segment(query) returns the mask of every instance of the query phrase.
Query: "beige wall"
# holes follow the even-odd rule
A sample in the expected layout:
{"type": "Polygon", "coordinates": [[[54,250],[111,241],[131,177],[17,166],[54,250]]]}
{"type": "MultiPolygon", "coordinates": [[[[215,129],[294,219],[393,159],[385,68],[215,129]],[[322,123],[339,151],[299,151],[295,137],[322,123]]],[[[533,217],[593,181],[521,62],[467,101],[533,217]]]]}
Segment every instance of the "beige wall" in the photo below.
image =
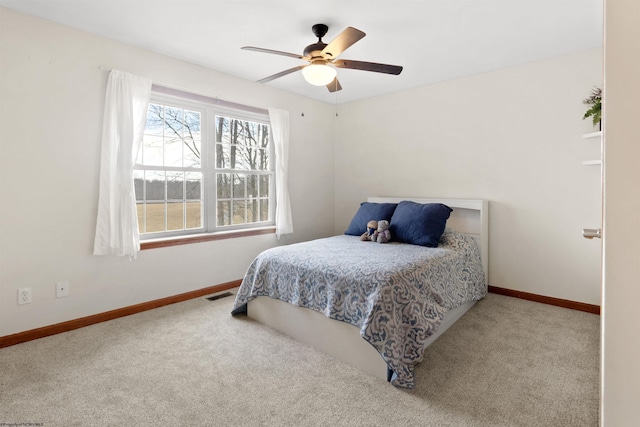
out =
{"type": "Polygon", "coordinates": [[[490,285],[593,304],[600,305],[600,240],[588,241],[581,236],[581,228],[599,227],[601,223],[600,166],[582,166],[582,161],[601,157],[599,140],[584,140],[581,135],[594,130],[591,123],[581,119],[586,108],[581,102],[595,85],[602,86],[602,50],[593,50],[458,79],[340,106],[337,124],[335,189],[336,197],[336,232],[344,231],[359,202],[370,195],[469,198],[482,198],[490,201],[490,285]]]}
{"type": "Polygon", "coordinates": [[[327,236],[334,230],[333,211],[333,107],[328,105],[181,61],[0,8],[0,68],[1,72],[0,121],[0,336],[6,335],[242,278],[250,261],[262,250],[280,244],[327,236]],[[155,82],[222,99],[263,108],[272,106],[288,109],[291,115],[290,185],[295,234],[278,242],[273,234],[144,251],[133,262],[126,258],[92,256],[92,251],[97,207],[101,125],[105,90],[108,73],[99,67],[115,68],[149,77],[155,82]],[[55,299],[54,283],[61,280],[70,281],[70,297],[55,299]],[[31,287],[33,303],[17,307],[17,288],[31,287]]]}
{"type": "Polygon", "coordinates": [[[602,425],[606,427],[637,426],[640,419],[640,312],[638,306],[640,295],[640,169],[638,162],[640,155],[640,0],[605,0],[605,85],[604,89],[605,161],[604,246],[604,307],[602,319],[603,354],[602,367],[602,425]]]}

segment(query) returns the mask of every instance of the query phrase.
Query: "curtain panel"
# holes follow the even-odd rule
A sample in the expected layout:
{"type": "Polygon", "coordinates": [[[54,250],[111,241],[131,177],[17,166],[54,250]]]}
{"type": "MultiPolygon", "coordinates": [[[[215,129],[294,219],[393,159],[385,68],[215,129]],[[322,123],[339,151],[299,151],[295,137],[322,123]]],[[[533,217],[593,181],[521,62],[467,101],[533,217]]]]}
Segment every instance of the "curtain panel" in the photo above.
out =
{"type": "Polygon", "coordinates": [[[288,186],[288,165],[289,143],[289,112],[283,109],[269,108],[269,117],[271,125],[271,136],[274,144],[275,152],[276,210],[275,214],[276,234],[278,240],[282,234],[284,235],[293,233],[293,228],[290,201],[288,186]]]}
{"type": "Polygon", "coordinates": [[[103,123],[98,210],[94,247],[94,255],[110,255],[135,257],[140,250],[140,246],[133,176],[133,169],[140,147],[144,130],[152,83],[151,79],[112,69],[109,75],[106,93],[103,123]]]}

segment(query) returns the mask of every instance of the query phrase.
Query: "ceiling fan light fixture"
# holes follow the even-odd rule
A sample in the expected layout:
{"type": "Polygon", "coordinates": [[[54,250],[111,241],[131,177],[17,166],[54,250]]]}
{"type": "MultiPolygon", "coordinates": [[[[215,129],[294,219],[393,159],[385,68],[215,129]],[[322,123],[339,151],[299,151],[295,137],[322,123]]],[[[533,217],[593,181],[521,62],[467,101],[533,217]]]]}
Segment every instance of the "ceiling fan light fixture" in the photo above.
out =
{"type": "Polygon", "coordinates": [[[316,86],[325,86],[332,82],[336,78],[337,72],[335,68],[327,64],[320,64],[314,63],[307,66],[302,69],[302,73],[305,80],[309,83],[316,86]]]}
{"type": "Polygon", "coordinates": [[[325,86],[330,93],[339,91],[343,89],[338,81],[336,68],[357,70],[397,75],[402,72],[402,66],[360,61],[337,59],[344,51],[364,37],[365,33],[352,27],[348,27],[343,31],[328,44],[323,42],[322,37],[328,32],[328,26],[324,24],[317,24],[312,27],[313,34],[318,37],[318,41],[305,47],[302,55],[245,45],[242,49],[290,57],[310,62],[308,65],[299,65],[256,81],[263,84],[295,72],[301,71],[305,80],[312,85],[319,86],[325,86]]]}

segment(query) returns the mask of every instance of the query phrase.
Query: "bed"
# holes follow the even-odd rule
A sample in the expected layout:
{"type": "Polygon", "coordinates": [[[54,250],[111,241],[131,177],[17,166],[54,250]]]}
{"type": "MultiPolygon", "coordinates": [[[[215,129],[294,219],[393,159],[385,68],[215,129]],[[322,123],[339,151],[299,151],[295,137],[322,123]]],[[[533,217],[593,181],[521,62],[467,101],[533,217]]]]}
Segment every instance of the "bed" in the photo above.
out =
{"type": "Polygon", "coordinates": [[[382,244],[361,241],[360,236],[354,233],[272,248],[259,255],[250,266],[237,293],[232,314],[245,313],[252,318],[402,388],[413,388],[415,384],[414,366],[422,360],[425,349],[486,293],[488,272],[488,202],[484,200],[384,198],[371,196],[360,208],[347,231],[351,230],[365,206],[372,207],[392,206],[395,212],[390,214],[392,234],[396,223],[397,238],[403,240],[399,219],[400,207],[448,207],[446,226],[433,247],[394,241],[382,244]]]}

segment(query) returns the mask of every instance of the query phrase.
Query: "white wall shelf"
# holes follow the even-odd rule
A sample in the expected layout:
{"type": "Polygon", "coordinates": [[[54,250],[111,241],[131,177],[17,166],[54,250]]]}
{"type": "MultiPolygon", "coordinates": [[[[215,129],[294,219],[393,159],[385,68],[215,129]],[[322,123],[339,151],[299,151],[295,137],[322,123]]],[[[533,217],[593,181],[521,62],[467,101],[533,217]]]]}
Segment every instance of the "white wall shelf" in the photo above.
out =
{"type": "MultiPolygon", "coordinates": [[[[588,134],[583,134],[583,138],[586,139],[597,138],[601,138],[602,136],[602,131],[595,131],[597,132],[586,133],[588,134]]],[[[582,162],[583,165],[602,165],[602,160],[587,160],[582,162]]]]}
{"type": "Polygon", "coordinates": [[[595,131],[597,132],[588,133],[583,135],[583,138],[586,139],[598,137],[601,137],[602,135],[602,131],[595,131]]]}

